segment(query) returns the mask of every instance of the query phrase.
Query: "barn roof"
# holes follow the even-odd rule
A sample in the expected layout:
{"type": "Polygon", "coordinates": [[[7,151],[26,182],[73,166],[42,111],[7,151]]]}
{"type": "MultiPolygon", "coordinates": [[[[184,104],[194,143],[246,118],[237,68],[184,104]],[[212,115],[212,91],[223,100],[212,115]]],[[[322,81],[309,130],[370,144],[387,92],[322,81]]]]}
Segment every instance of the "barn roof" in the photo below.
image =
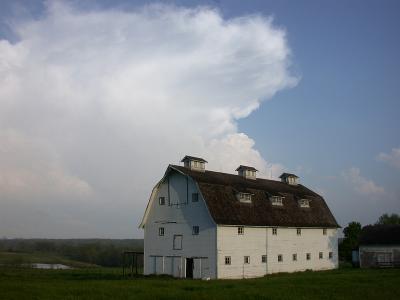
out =
{"type": "Polygon", "coordinates": [[[283,182],[258,178],[254,180],[249,180],[237,175],[211,171],[200,172],[191,170],[182,166],[170,165],[170,168],[180,172],[189,176],[197,183],[204,198],[212,217],[217,224],[226,225],[273,226],[302,227],[340,227],[333,216],[323,198],[314,192],[302,185],[290,185],[283,182]],[[239,202],[236,196],[237,192],[246,192],[252,194],[252,204],[239,202]],[[273,206],[269,200],[270,195],[284,196],[283,206],[273,206]],[[311,200],[309,208],[300,208],[298,200],[306,198],[311,200]]]}
{"type": "Polygon", "coordinates": [[[362,245],[400,245],[400,225],[369,225],[364,227],[363,226],[359,239],[359,244],[362,245]]]}
{"type": "Polygon", "coordinates": [[[199,157],[189,156],[187,155],[180,161],[183,162],[186,160],[193,160],[207,163],[208,162],[204,159],[199,157]]]}
{"type": "Polygon", "coordinates": [[[258,171],[256,168],[249,166],[241,165],[235,170],[237,171],[243,169],[243,170],[247,170],[258,171]]]}

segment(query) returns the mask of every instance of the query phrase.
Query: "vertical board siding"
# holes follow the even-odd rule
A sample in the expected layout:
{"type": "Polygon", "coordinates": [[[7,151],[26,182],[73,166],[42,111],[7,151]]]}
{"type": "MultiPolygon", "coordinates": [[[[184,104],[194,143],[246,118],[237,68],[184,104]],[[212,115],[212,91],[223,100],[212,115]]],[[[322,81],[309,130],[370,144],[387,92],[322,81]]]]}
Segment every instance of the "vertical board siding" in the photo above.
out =
{"type": "Polygon", "coordinates": [[[144,274],[167,274],[176,277],[185,277],[186,257],[202,258],[205,262],[205,268],[202,260],[202,273],[200,274],[200,264],[199,259],[194,259],[194,278],[216,278],[215,268],[210,268],[211,263],[214,267],[216,263],[215,251],[216,233],[216,226],[210,216],[207,208],[199,190],[193,180],[177,172],[172,172],[159,187],[157,194],[151,204],[147,221],[144,228],[145,234],[144,249],[145,255],[144,274]],[[182,250],[173,250],[173,235],[182,235],[182,250]],[[199,202],[192,202],[191,193],[199,193],[199,202]],[[192,235],[192,226],[199,226],[199,235],[192,235]],[[158,236],[158,227],[164,227],[165,231],[164,236],[158,236]],[[166,205],[159,205],[159,197],[166,197],[166,205]],[[162,257],[164,257],[164,270],[162,270],[162,257]],[[154,256],[161,257],[154,260],[154,256]]]}

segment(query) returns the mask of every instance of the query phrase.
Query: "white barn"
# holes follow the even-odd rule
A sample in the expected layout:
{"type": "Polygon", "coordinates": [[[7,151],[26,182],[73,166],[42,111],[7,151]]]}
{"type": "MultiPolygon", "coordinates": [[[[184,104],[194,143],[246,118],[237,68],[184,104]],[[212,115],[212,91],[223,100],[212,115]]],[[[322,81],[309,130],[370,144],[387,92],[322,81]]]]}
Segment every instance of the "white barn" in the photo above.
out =
{"type": "Polygon", "coordinates": [[[338,268],[338,252],[337,233],[339,226],[322,197],[299,183],[297,175],[284,173],[279,181],[257,178],[255,167],[239,166],[237,175],[205,170],[205,159],[185,155],[184,166],[169,165],[163,177],[153,189],[140,227],[144,229],[144,274],[166,274],[183,278],[251,278],[279,272],[291,272],[307,270],[323,270],[338,268]]]}

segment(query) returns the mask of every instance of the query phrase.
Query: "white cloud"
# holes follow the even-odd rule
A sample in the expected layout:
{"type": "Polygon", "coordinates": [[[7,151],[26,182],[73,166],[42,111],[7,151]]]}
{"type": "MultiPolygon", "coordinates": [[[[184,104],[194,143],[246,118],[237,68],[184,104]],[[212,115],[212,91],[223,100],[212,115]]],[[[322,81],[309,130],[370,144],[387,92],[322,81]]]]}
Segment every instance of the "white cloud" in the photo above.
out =
{"type": "Polygon", "coordinates": [[[90,185],[83,180],[70,174],[61,166],[59,161],[46,142],[24,136],[19,133],[11,130],[0,131],[0,193],[3,197],[28,199],[38,197],[58,197],[62,196],[67,197],[80,198],[90,196],[92,192],[90,185]]]}
{"type": "Polygon", "coordinates": [[[362,195],[371,196],[381,195],[385,193],[385,192],[384,188],[378,185],[373,181],[364,177],[360,175],[360,169],[353,167],[348,170],[342,173],[343,178],[350,184],[351,184],[355,192],[362,195]]]}
{"type": "MultiPolygon", "coordinates": [[[[13,29],[20,39],[15,45],[5,40],[0,41],[0,132],[9,132],[23,140],[15,145],[6,134],[1,135],[0,146],[14,148],[7,152],[7,171],[1,170],[1,190],[7,190],[11,198],[18,184],[42,194],[44,200],[53,201],[56,193],[61,199],[73,189],[84,197],[95,193],[98,203],[92,212],[93,222],[102,226],[105,212],[114,222],[113,228],[124,228],[120,234],[129,235],[139,221],[152,186],[161,175],[169,162],[177,162],[185,154],[200,155],[210,161],[209,168],[233,172],[237,165],[246,163],[256,166],[266,177],[272,172],[275,177],[282,166],[265,161],[255,147],[252,139],[237,129],[237,120],[247,116],[266,100],[282,89],[293,87],[298,80],[290,74],[290,50],[286,41],[285,31],[274,26],[271,18],[254,15],[225,20],[216,10],[204,7],[193,9],[159,5],[149,6],[131,11],[111,10],[82,11],[61,2],[48,3],[48,12],[38,19],[16,22],[13,29]],[[36,156],[41,158],[42,164],[29,165],[36,156]],[[130,219],[129,227],[124,221],[130,219]]],[[[100,230],[92,235],[102,234],[100,230]]]]}
{"type": "Polygon", "coordinates": [[[388,153],[380,153],[377,158],[380,162],[381,161],[385,162],[392,166],[400,169],[400,148],[392,148],[391,153],[387,154],[388,153]]]}

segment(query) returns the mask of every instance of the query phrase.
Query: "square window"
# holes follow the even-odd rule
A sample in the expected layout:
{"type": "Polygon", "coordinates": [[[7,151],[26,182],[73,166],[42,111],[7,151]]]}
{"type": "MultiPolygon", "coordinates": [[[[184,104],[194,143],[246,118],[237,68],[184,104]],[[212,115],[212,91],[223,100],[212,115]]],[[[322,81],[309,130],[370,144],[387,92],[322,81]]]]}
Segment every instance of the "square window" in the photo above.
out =
{"type": "Polygon", "coordinates": [[[300,207],[305,208],[309,208],[310,206],[309,202],[311,202],[307,199],[301,199],[299,202],[300,207]]]}
{"type": "Polygon", "coordinates": [[[333,257],[333,252],[329,252],[329,259],[332,259],[333,257]]]}
{"type": "Polygon", "coordinates": [[[292,257],[292,259],[293,261],[297,261],[297,254],[293,254],[292,257]]]}
{"type": "Polygon", "coordinates": [[[327,229],[325,227],[323,230],[323,235],[327,235],[327,229]]]}
{"type": "Polygon", "coordinates": [[[198,202],[199,200],[199,194],[197,193],[192,193],[192,202],[198,202]]]}
{"type": "Polygon", "coordinates": [[[199,233],[199,226],[193,226],[192,229],[192,235],[198,235],[199,233]]]}
{"type": "Polygon", "coordinates": [[[244,227],[238,227],[238,235],[243,235],[244,233],[244,227]]]}
{"type": "Polygon", "coordinates": [[[250,264],[250,256],[244,256],[244,264],[250,264]]]}
{"type": "Polygon", "coordinates": [[[231,265],[231,257],[229,256],[225,256],[225,265],[231,265]]]}
{"type": "Polygon", "coordinates": [[[282,262],[283,260],[283,256],[284,255],[280,254],[278,256],[278,262],[282,262]]]}
{"type": "Polygon", "coordinates": [[[165,232],[165,231],[164,227],[159,227],[159,236],[164,236],[165,232]]]}
{"type": "Polygon", "coordinates": [[[182,237],[183,239],[182,235],[174,235],[173,242],[173,249],[176,250],[182,250],[182,237]]]}
{"type": "Polygon", "coordinates": [[[159,197],[159,205],[165,205],[165,197],[159,197]]]}
{"type": "Polygon", "coordinates": [[[279,196],[273,196],[272,195],[271,200],[272,205],[277,206],[283,206],[283,197],[279,196]]]}
{"type": "Polygon", "coordinates": [[[261,259],[262,263],[266,263],[267,261],[267,255],[262,255],[261,259]]]}
{"type": "Polygon", "coordinates": [[[273,228],[272,231],[272,233],[273,235],[277,235],[277,228],[273,228]]]}
{"type": "Polygon", "coordinates": [[[323,259],[323,252],[319,252],[319,259],[323,259]]]}
{"type": "Polygon", "coordinates": [[[299,228],[297,228],[297,235],[300,236],[301,234],[301,229],[299,228]]]}
{"type": "Polygon", "coordinates": [[[306,259],[309,260],[311,259],[311,254],[309,253],[306,254],[306,259]]]}

